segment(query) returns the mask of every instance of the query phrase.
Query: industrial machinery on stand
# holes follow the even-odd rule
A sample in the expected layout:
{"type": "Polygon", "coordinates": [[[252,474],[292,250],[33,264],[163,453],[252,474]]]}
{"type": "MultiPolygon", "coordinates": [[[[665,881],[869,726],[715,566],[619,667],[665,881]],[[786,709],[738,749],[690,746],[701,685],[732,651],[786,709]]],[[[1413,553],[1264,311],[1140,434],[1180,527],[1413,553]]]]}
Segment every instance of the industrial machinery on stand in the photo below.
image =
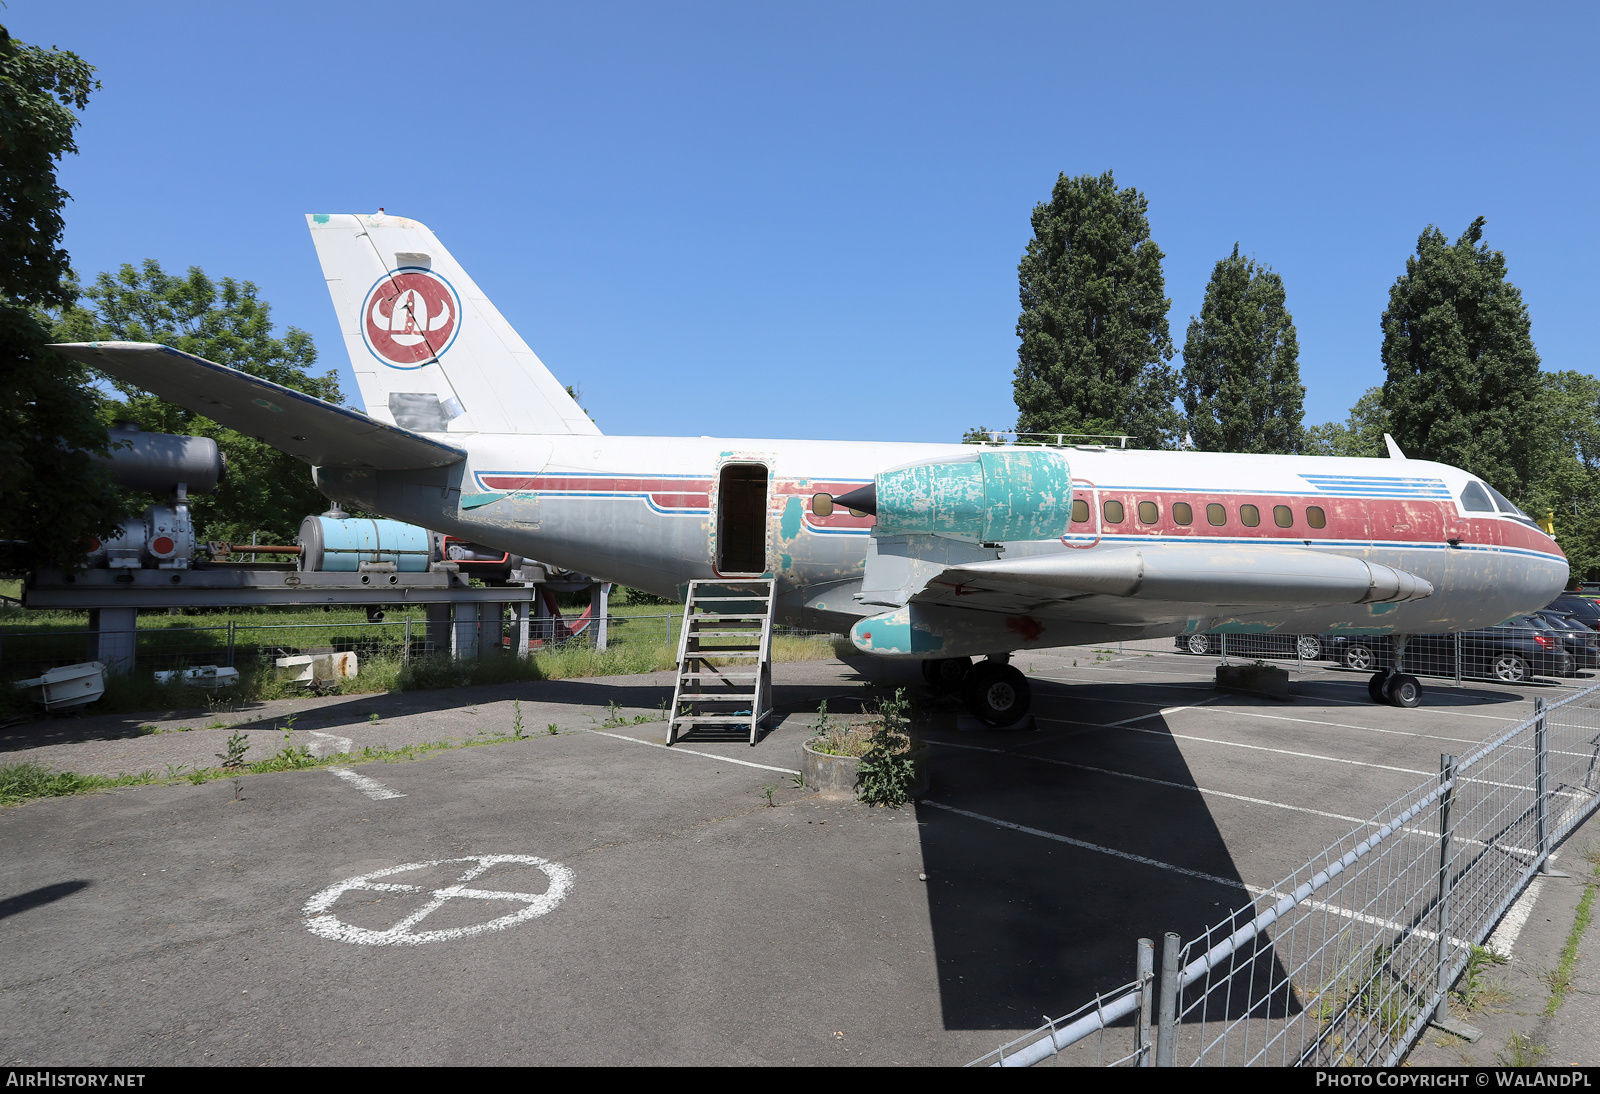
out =
{"type": "Polygon", "coordinates": [[[29,609],[88,610],[90,633],[87,657],[113,671],[132,671],[137,655],[137,613],[141,610],[205,607],[306,606],[363,606],[370,622],[383,622],[386,610],[418,606],[425,612],[427,648],[465,659],[505,647],[505,612],[514,616],[510,645],[524,655],[531,646],[572,636],[599,620],[594,641],[604,646],[608,585],[393,520],[352,517],[336,507],[304,520],[294,545],[199,543],[189,509],[190,496],[212,493],[227,474],[225,457],[213,439],[142,432],[135,423],[119,422],[111,432],[113,444],[106,462],[117,484],[161,497],[109,539],[91,544],[85,568],[75,573],[39,571],[26,577],[22,602],[29,609]],[[554,594],[588,590],[591,604],[577,627],[561,619],[554,594]]]}

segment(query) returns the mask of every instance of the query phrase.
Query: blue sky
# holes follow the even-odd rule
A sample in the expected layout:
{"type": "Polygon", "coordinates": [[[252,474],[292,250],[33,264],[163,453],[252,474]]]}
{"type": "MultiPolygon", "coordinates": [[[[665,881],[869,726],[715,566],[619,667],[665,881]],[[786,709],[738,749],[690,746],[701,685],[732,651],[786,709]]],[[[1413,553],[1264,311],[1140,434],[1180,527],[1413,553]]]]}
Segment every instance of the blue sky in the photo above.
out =
{"type": "Polygon", "coordinates": [[[0,18],[20,40],[72,49],[98,67],[102,86],[85,113],[78,156],[64,164],[69,249],[82,275],[147,258],[256,281],[279,323],[303,327],[356,393],[301,213],[387,210],[427,222],[562,381],[577,384],[604,432],[956,441],[968,425],[1011,425],[1018,262],[1033,207],[1059,175],[1113,171],[1149,197],[1153,236],[1163,250],[1177,346],[1213,266],[1234,244],[1282,273],[1298,328],[1309,423],[1341,417],[1365,388],[1381,381],[1378,318],[1419,232],[1431,222],[1454,238],[1480,213],[1527,301],[1544,367],[1597,371],[1591,323],[1597,285],[1595,7],[1575,4],[534,4],[144,3],[12,0],[0,18]]]}

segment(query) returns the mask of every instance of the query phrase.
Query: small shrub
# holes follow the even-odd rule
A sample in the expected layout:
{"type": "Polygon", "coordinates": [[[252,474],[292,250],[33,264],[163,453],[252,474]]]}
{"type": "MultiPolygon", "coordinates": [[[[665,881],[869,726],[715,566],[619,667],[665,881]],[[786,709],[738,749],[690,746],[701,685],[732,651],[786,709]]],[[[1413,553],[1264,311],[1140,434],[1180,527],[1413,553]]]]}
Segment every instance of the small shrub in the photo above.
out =
{"type": "Polygon", "coordinates": [[[907,802],[915,774],[915,761],[910,754],[911,744],[909,725],[910,703],[906,700],[904,689],[897,689],[892,698],[883,702],[868,740],[868,748],[857,767],[857,798],[864,803],[898,808],[907,802]]]}

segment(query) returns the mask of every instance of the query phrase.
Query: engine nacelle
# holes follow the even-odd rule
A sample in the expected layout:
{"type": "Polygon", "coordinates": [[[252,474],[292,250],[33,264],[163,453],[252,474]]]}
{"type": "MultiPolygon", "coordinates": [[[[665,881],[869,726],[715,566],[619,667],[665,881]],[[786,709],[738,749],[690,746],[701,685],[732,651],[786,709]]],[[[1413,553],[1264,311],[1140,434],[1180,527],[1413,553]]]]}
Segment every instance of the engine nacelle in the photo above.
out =
{"type": "Polygon", "coordinates": [[[1064,452],[1043,448],[978,449],[971,455],[924,462],[884,471],[875,477],[876,535],[935,535],[981,543],[1057,539],[1069,529],[1072,503],[1071,473],[1064,452]]]}

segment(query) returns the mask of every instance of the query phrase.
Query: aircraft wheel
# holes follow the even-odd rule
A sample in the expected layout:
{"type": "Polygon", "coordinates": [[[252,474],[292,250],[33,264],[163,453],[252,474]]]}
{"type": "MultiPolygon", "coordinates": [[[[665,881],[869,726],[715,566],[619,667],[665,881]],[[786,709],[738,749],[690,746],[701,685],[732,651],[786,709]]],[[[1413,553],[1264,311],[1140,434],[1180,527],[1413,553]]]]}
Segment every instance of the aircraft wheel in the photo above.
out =
{"type": "Polygon", "coordinates": [[[934,690],[946,692],[961,692],[964,680],[972,667],[971,658],[945,658],[922,660],[921,668],[924,679],[934,690]]]}
{"type": "Polygon", "coordinates": [[[1389,676],[1383,688],[1384,695],[1391,705],[1404,708],[1412,708],[1420,705],[1422,694],[1422,686],[1415,676],[1409,674],[1397,673],[1389,676]]]}
{"type": "Polygon", "coordinates": [[[1367,685],[1369,695],[1374,703],[1384,703],[1388,701],[1384,690],[1391,673],[1389,669],[1374,673],[1367,685]]]}
{"type": "Polygon", "coordinates": [[[1026,715],[1031,704],[1031,693],[1026,677],[1014,667],[986,661],[974,666],[967,674],[964,689],[965,706],[972,715],[987,725],[997,727],[1013,725],[1026,715]]]}

